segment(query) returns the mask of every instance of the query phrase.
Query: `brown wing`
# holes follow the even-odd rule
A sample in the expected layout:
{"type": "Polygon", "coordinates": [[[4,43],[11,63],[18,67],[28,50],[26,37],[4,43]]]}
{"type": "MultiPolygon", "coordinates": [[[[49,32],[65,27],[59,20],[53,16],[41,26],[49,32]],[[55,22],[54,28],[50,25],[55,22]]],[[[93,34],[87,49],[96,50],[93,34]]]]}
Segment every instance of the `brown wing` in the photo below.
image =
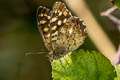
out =
{"type": "Polygon", "coordinates": [[[44,41],[44,43],[47,49],[50,50],[51,49],[50,42],[51,44],[50,35],[51,35],[50,32],[50,26],[49,22],[51,18],[51,15],[52,11],[50,11],[50,9],[40,6],[37,11],[37,15],[38,27],[39,31],[41,34],[44,41]]]}
{"type": "Polygon", "coordinates": [[[72,15],[71,14],[67,9],[64,3],[60,2],[56,2],[53,6],[53,11],[52,9],[53,13],[51,15],[52,17],[50,21],[51,33],[51,37],[53,52],[55,49],[54,45],[55,47],[55,45],[58,46],[54,43],[56,42],[59,35],[59,30],[60,32],[61,27],[64,27],[64,25],[67,21],[69,17],[70,18],[72,15]]]}
{"type": "Polygon", "coordinates": [[[59,58],[63,56],[69,52],[75,50],[76,49],[81,45],[82,45],[86,36],[85,33],[86,35],[85,28],[86,28],[85,25],[83,25],[82,21],[79,20],[79,18],[72,17],[68,19],[66,23],[60,30],[59,35],[56,41],[52,43],[54,48],[55,53],[54,53],[56,56],[56,58],[59,58]]]}
{"type": "Polygon", "coordinates": [[[65,18],[68,18],[72,16],[71,14],[66,7],[64,3],[60,2],[56,2],[53,6],[53,8],[54,16],[59,17],[63,16],[61,17],[65,18]]]}

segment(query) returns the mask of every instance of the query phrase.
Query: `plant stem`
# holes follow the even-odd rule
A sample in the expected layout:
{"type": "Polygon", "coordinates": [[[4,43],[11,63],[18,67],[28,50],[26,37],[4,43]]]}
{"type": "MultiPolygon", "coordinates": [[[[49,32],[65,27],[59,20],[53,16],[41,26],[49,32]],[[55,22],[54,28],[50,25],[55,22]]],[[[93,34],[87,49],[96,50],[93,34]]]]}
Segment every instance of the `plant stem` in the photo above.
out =
{"type": "Polygon", "coordinates": [[[108,9],[100,14],[102,15],[100,16],[106,16],[112,21],[116,24],[117,24],[117,27],[120,33],[120,19],[119,19],[111,14],[113,12],[118,9],[116,6],[112,6],[114,7],[108,9]]]}

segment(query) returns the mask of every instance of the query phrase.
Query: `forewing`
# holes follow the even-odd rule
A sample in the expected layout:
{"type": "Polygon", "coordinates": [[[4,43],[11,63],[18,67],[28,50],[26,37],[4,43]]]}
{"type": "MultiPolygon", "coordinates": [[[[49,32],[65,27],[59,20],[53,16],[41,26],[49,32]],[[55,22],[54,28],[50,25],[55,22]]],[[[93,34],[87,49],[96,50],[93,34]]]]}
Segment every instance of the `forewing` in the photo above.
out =
{"type": "Polygon", "coordinates": [[[64,3],[60,2],[56,2],[53,6],[53,11],[52,9],[53,12],[51,16],[52,16],[51,20],[50,20],[51,34],[52,47],[55,52],[57,46],[60,46],[56,44],[56,42],[58,39],[59,33],[62,27],[64,27],[64,25],[67,21],[72,15],[71,14],[66,7],[64,3]]]}
{"type": "Polygon", "coordinates": [[[38,27],[39,31],[41,34],[44,41],[44,43],[47,49],[50,50],[51,48],[50,44],[51,42],[51,38],[50,40],[51,36],[50,38],[51,35],[50,30],[50,26],[49,21],[50,23],[51,15],[52,11],[49,9],[45,7],[40,6],[37,11],[37,15],[38,27]]]}

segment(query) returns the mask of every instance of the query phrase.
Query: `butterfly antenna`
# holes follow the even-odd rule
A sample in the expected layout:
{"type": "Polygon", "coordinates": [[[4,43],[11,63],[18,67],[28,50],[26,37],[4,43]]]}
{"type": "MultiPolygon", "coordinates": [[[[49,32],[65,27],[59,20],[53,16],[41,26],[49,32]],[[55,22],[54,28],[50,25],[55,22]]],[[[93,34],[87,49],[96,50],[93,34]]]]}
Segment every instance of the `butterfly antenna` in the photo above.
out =
{"type": "Polygon", "coordinates": [[[26,56],[36,54],[41,54],[39,55],[44,54],[48,52],[37,52],[33,53],[35,52],[31,53],[33,52],[31,52],[25,53],[26,56]]]}

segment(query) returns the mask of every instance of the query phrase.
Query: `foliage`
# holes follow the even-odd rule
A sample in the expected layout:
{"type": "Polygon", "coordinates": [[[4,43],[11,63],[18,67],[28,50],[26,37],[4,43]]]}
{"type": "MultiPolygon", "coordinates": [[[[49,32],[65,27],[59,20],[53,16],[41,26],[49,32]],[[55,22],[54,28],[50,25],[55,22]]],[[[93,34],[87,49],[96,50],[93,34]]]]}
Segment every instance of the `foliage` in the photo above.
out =
{"type": "Polygon", "coordinates": [[[117,74],[117,76],[118,80],[120,80],[120,64],[118,65],[115,66],[115,67],[117,74]]]}
{"type": "Polygon", "coordinates": [[[119,9],[120,7],[120,0],[111,0],[111,2],[117,6],[119,9]]]}
{"type": "Polygon", "coordinates": [[[100,53],[95,51],[90,51],[92,52],[86,51],[86,52],[83,50],[78,50],[76,51],[75,51],[71,53],[70,53],[63,58],[61,58],[61,63],[59,60],[55,60],[51,63],[52,67],[52,74],[53,80],[114,80],[114,78],[116,75],[114,71],[114,67],[111,64],[109,60],[100,53]]]}

